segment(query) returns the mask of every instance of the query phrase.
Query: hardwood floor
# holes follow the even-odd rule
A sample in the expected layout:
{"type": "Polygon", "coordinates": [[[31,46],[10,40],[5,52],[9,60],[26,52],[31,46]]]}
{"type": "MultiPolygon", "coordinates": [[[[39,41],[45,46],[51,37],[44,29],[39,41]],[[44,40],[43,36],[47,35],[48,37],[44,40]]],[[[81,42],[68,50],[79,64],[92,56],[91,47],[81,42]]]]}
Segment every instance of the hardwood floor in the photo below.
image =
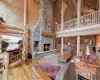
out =
{"type": "Polygon", "coordinates": [[[42,59],[41,57],[41,59],[33,60],[34,61],[27,63],[29,64],[21,63],[23,64],[18,64],[17,62],[11,65],[11,69],[4,69],[3,71],[3,75],[2,80],[31,80],[31,78],[32,66],[38,64],[38,61],[42,59]]]}
{"type": "MultiPolygon", "coordinates": [[[[38,61],[43,60],[43,58],[41,58],[39,59],[31,60],[33,61],[28,63],[28,64],[23,63],[21,64],[22,63],[18,64],[18,62],[15,63],[11,65],[11,69],[4,69],[3,71],[3,75],[2,80],[31,80],[31,78],[32,66],[38,64],[38,61]]],[[[100,80],[100,76],[99,74],[99,78],[100,80]]]]}

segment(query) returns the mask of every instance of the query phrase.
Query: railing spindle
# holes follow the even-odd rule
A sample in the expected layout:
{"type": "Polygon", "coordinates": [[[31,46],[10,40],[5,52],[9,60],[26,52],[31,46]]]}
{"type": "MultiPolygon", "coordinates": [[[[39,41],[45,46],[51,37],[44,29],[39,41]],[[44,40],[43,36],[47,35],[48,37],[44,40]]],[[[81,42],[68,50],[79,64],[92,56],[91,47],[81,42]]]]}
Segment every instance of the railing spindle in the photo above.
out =
{"type": "Polygon", "coordinates": [[[95,22],[95,14],[93,12],[93,25],[95,22]]]}
{"type": "Polygon", "coordinates": [[[96,11],[95,16],[96,24],[98,19],[97,13],[96,11]]]}
{"type": "Polygon", "coordinates": [[[92,14],[92,25],[93,23],[93,12],[92,14]]]}
{"type": "Polygon", "coordinates": [[[99,12],[97,12],[97,23],[99,23],[99,12]]]}
{"type": "Polygon", "coordinates": [[[92,24],[92,14],[90,14],[90,24],[92,24]]]}
{"type": "Polygon", "coordinates": [[[100,24],[100,10],[98,13],[98,21],[100,24]]]}
{"type": "Polygon", "coordinates": [[[88,26],[90,23],[90,15],[88,15],[88,26]]]}

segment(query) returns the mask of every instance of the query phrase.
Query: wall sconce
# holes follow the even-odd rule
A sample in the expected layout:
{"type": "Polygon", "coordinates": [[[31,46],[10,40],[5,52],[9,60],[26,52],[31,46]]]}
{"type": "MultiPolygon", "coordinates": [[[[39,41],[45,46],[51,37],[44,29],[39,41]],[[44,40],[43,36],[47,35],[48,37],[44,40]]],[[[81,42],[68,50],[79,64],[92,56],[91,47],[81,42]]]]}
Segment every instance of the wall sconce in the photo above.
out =
{"type": "Polygon", "coordinates": [[[87,38],[86,40],[85,38],[84,42],[88,42],[87,38]]]}
{"type": "Polygon", "coordinates": [[[68,42],[68,45],[70,45],[70,42],[68,42]]]}

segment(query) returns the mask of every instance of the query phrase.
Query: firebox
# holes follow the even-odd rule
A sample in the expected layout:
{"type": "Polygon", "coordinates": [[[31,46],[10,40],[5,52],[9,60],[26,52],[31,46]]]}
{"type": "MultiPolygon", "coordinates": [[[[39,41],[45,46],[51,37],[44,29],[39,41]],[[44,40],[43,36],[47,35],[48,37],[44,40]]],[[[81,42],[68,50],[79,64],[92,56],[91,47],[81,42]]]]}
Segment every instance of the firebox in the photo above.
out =
{"type": "Polygon", "coordinates": [[[50,49],[50,44],[44,44],[44,51],[49,51],[50,49]]]}

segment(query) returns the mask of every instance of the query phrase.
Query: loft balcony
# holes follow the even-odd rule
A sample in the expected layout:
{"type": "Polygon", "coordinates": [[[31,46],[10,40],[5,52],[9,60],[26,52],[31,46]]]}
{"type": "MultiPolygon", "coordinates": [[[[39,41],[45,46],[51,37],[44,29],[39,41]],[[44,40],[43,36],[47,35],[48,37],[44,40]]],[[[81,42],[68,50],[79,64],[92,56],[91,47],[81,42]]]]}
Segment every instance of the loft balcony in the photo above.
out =
{"type": "Polygon", "coordinates": [[[57,24],[57,29],[56,36],[59,37],[71,36],[84,35],[89,35],[96,34],[100,33],[100,11],[97,11],[83,16],[81,16],[80,23],[80,27],[77,27],[77,18],[73,19],[69,21],[64,22],[63,30],[61,32],[61,24],[57,24]]]}

